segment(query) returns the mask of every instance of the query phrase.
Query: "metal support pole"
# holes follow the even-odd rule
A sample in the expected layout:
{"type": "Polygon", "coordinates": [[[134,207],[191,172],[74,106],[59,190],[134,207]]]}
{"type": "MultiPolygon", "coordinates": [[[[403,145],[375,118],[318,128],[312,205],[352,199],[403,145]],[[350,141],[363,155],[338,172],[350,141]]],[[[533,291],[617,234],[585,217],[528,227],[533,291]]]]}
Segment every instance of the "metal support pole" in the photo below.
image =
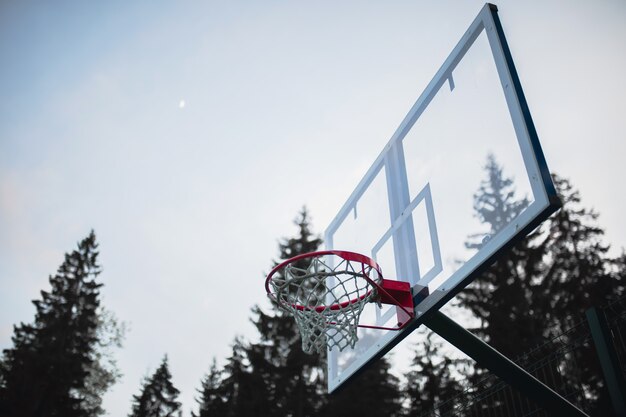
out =
{"type": "Polygon", "coordinates": [[[586,311],[587,320],[589,324],[593,340],[603,373],[606,384],[616,416],[622,417],[626,417],[626,385],[612,340],[611,333],[604,312],[598,308],[591,308],[586,311]]]}
{"type": "Polygon", "coordinates": [[[558,416],[566,416],[589,417],[585,413],[528,373],[509,359],[439,311],[435,311],[424,318],[423,323],[433,331],[476,361],[479,365],[486,368],[500,378],[538,403],[553,415],[558,416]]]}

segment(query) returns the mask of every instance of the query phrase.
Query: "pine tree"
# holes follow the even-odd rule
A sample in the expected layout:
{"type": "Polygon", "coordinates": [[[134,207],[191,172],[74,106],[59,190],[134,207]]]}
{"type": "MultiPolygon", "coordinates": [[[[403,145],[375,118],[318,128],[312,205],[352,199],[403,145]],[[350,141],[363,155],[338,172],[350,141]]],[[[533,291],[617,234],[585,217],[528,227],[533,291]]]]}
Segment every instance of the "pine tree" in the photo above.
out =
{"type": "MultiPolygon", "coordinates": [[[[256,343],[252,343],[247,346],[245,350],[245,354],[249,365],[251,376],[254,380],[253,386],[255,390],[254,395],[258,416],[282,416],[283,412],[278,400],[281,396],[280,391],[282,387],[278,377],[281,373],[280,362],[275,356],[280,354],[274,348],[275,344],[274,341],[268,340],[268,334],[273,334],[272,330],[261,334],[261,340],[256,343]]],[[[261,312],[259,307],[253,308],[253,314],[257,315],[257,319],[266,321],[269,327],[286,322],[286,319],[281,321],[276,320],[272,317],[265,315],[261,312]]]]}
{"type": "Polygon", "coordinates": [[[220,383],[212,390],[216,400],[212,407],[222,410],[219,415],[237,417],[269,416],[273,409],[269,406],[271,402],[267,394],[266,380],[262,374],[252,367],[248,358],[249,347],[237,336],[232,347],[232,355],[228,358],[224,369],[220,372],[222,376],[220,383]]]}
{"type": "Polygon", "coordinates": [[[83,399],[83,404],[82,408],[91,416],[96,416],[106,413],[102,406],[103,395],[122,375],[118,368],[117,363],[113,355],[113,348],[121,348],[126,331],[126,327],[125,323],[120,323],[112,312],[101,307],[99,312],[97,333],[97,343],[90,355],[92,359],[91,365],[86,367],[87,375],[84,386],[78,390],[78,396],[83,399]]]}
{"type": "MultiPolygon", "coordinates": [[[[505,355],[516,355],[536,344],[543,336],[541,329],[544,325],[543,318],[527,313],[534,310],[535,299],[532,295],[538,283],[531,278],[536,274],[536,252],[529,247],[529,240],[523,240],[500,256],[496,262],[457,297],[459,304],[468,309],[480,320],[481,326],[473,331],[484,338],[495,348],[505,355]],[[516,338],[502,336],[507,333],[511,325],[511,317],[516,317],[519,321],[516,326],[521,334],[516,338]]],[[[488,239],[514,220],[529,205],[528,198],[517,196],[513,178],[505,177],[503,168],[498,164],[493,155],[489,155],[485,166],[486,178],[480,185],[478,192],[474,196],[474,208],[476,216],[489,231],[472,235],[466,243],[466,247],[471,250],[479,250],[488,239]]]]}
{"type": "Polygon", "coordinates": [[[411,368],[406,375],[405,393],[408,405],[405,411],[407,416],[417,416],[429,413],[436,415],[436,411],[442,414],[452,411],[459,404],[458,395],[464,391],[460,382],[453,377],[453,373],[461,368],[465,361],[452,358],[441,353],[441,343],[433,341],[434,333],[423,329],[423,342],[417,345],[411,368]]]}
{"type": "Polygon", "coordinates": [[[224,370],[225,377],[222,384],[221,389],[223,397],[225,398],[229,408],[225,416],[240,417],[251,417],[257,415],[264,415],[266,411],[258,407],[257,408],[258,398],[262,396],[265,388],[262,383],[253,384],[254,369],[251,369],[247,362],[246,349],[243,342],[240,338],[236,338],[232,348],[232,355],[227,360],[224,370]]]}
{"type": "MultiPolygon", "coordinates": [[[[487,158],[487,162],[484,168],[487,174],[487,178],[481,182],[478,192],[474,194],[474,208],[476,216],[484,224],[489,226],[491,235],[497,233],[510,223],[514,219],[530,204],[526,197],[521,197],[517,196],[513,178],[506,177],[501,166],[497,162],[493,154],[489,154],[487,158]]],[[[468,243],[468,248],[475,248],[483,243],[468,243]]]]}
{"type": "Polygon", "coordinates": [[[226,416],[228,413],[228,405],[223,395],[222,382],[223,373],[217,366],[215,359],[214,359],[208,374],[203,378],[201,389],[198,390],[200,397],[196,400],[199,406],[198,413],[196,414],[192,412],[192,417],[215,417],[226,416]]]}
{"type": "Polygon", "coordinates": [[[177,401],[179,390],[175,388],[171,380],[172,376],[169,370],[167,356],[165,356],[156,371],[149,377],[145,378],[139,395],[133,396],[132,412],[128,417],[165,417],[182,416],[181,403],[177,401]]]}
{"type": "MultiPolygon", "coordinates": [[[[107,345],[103,338],[108,331],[102,320],[99,294],[102,284],[97,281],[100,271],[95,233],[93,231],[78,244],[77,250],[65,255],[65,259],[55,275],[49,278],[51,291],[41,291],[41,299],[33,301],[36,311],[34,323],[14,326],[13,347],[5,350],[0,375],[0,415],[8,417],[17,416],[95,416],[103,413],[101,406],[101,396],[119,375],[114,363],[110,366],[100,362],[103,350],[107,345]],[[92,379],[97,372],[101,381],[96,384],[92,379]]],[[[113,321],[113,331],[119,329],[113,321]]],[[[121,335],[113,343],[120,343],[121,335]]]]}
{"type": "Polygon", "coordinates": [[[544,232],[535,237],[535,247],[541,256],[539,263],[537,276],[543,285],[540,297],[546,300],[542,313],[546,321],[553,325],[560,325],[556,328],[561,331],[571,326],[590,307],[604,305],[610,301],[623,297],[626,293],[625,271],[620,257],[612,258],[609,254],[610,246],[603,242],[604,230],[597,225],[598,214],[581,206],[581,200],[579,192],[573,188],[568,180],[554,176],[554,181],[564,207],[548,221],[544,232]]]}
{"type": "MultiPolygon", "coordinates": [[[[573,188],[568,180],[554,176],[555,185],[563,203],[563,209],[554,215],[547,224],[544,232],[537,236],[535,245],[538,251],[543,254],[539,262],[539,272],[534,278],[541,282],[540,290],[534,296],[537,300],[535,312],[543,317],[549,334],[560,334],[584,320],[584,312],[591,307],[602,307],[610,302],[623,297],[626,293],[626,271],[620,257],[612,258],[609,254],[610,246],[603,242],[604,230],[597,225],[598,214],[581,206],[581,200],[579,192],[573,188]]],[[[569,391],[573,391],[578,379],[588,384],[587,396],[592,399],[589,410],[592,415],[608,415],[611,409],[609,400],[600,371],[597,367],[597,354],[591,345],[585,345],[571,353],[572,362],[566,364],[559,369],[565,377],[569,391]]]]}
{"type": "MultiPolygon", "coordinates": [[[[551,217],[525,239],[505,253],[467,289],[459,294],[457,298],[462,306],[470,309],[482,324],[478,332],[487,338],[491,345],[510,357],[520,354],[544,340],[549,331],[560,332],[572,325],[572,320],[578,321],[588,307],[601,305],[624,294],[625,283],[620,271],[619,260],[608,257],[609,246],[602,242],[604,231],[595,224],[599,215],[580,206],[580,195],[566,179],[554,176],[555,186],[563,204],[562,209],[551,217]]],[[[475,208],[477,215],[493,232],[516,217],[526,205],[526,199],[516,197],[513,180],[504,177],[503,170],[490,155],[486,166],[487,178],[475,196],[475,208]]],[[[473,235],[466,246],[471,249],[479,248],[481,244],[473,235]]]]}
{"type": "MultiPolygon", "coordinates": [[[[253,322],[260,334],[260,341],[249,346],[246,351],[253,374],[262,377],[264,404],[257,409],[262,415],[273,416],[286,416],[301,417],[315,415],[321,404],[323,388],[323,380],[322,357],[317,354],[310,355],[303,352],[299,332],[293,318],[275,305],[273,313],[265,313],[258,306],[253,309],[254,318],[253,322]]],[[[279,244],[280,261],[285,260],[297,255],[317,250],[321,243],[321,239],[313,235],[310,229],[308,213],[304,207],[295,223],[299,229],[296,237],[282,240],[279,244]]]]}
{"type": "MultiPolygon", "coordinates": [[[[467,289],[457,296],[459,305],[468,309],[481,321],[481,327],[475,331],[488,340],[491,345],[512,359],[544,341],[552,334],[559,334],[584,318],[584,311],[592,306],[601,306],[624,295],[626,285],[624,265],[620,258],[614,259],[609,256],[609,246],[602,242],[604,232],[597,224],[598,214],[581,206],[580,195],[566,179],[554,175],[554,183],[563,204],[562,209],[549,218],[543,225],[503,255],[467,289]]],[[[498,231],[503,219],[512,220],[524,206],[523,199],[515,197],[514,182],[504,177],[503,171],[491,156],[486,167],[488,179],[484,182],[475,197],[475,211],[491,231],[498,231]],[[500,207],[501,215],[491,215],[494,207],[500,207]]],[[[554,371],[569,379],[569,373],[578,373],[589,385],[589,393],[592,398],[598,398],[598,408],[604,400],[594,387],[601,386],[596,372],[590,368],[595,361],[592,350],[578,350],[571,355],[577,355],[578,369],[563,368],[554,371]]],[[[481,243],[475,235],[470,237],[467,248],[479,248],[481,243]]]]}
{"type": "Polygon", "coordinates": [[[391,374],[389,361],[383,357],[372,364],[350,381],[336,393],[330,394],[323,410],[320,414],[329,417],[359,416],[386,417],[398,417],[403,415],[402,400],[403,399],[398,378],[391,374]]]}

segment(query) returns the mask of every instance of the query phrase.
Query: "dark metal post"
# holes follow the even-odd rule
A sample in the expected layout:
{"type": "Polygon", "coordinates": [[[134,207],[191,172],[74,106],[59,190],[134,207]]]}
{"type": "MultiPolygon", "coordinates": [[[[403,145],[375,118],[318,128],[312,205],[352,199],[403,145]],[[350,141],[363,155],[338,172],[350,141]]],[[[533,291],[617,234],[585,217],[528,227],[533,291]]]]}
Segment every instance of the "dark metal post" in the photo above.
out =
{"type": "Polygon", "coordinates": [[[596,351],[600,362],[606,384],[613,406],[616,416],[622,417],[626,417],[626,385],[612,340],[610,329],[603,311],[598,308],[590,308],[586,313],[596,351]]]}
{"type": "Polygon", "coordinates": [[[553,415],[558,416],[567,416],[588,417],[586,414],[557,393],[545,385],[509,359],[439,311],[435,311],[423,319],[423,323],[432,330],[476,361],[481,366],[485,367],[500,378],[538,403],[553,415]]]}

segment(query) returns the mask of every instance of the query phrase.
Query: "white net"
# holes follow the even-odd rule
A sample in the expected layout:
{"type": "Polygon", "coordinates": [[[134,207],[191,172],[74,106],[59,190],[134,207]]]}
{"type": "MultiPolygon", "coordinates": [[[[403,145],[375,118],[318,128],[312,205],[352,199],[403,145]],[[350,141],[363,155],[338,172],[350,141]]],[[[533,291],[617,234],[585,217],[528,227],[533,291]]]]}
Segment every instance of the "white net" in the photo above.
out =
{"type": "Polygon", "coordinates": [[[365,278],[378,282],[381,278],[375,268],[357,261],[349,261],[335,255],[324,255],[302,260],[295,263],[286,265],[281,275],[273,278],[271,282],[272,292],[281,307],[293,314],[301,334],[303,351],[307,353],[319,352],[336,347],[341,351],[348,347],[353,348],[357,341],[357,325],[365,304],[376,299],[375,286],[365,278]]]}

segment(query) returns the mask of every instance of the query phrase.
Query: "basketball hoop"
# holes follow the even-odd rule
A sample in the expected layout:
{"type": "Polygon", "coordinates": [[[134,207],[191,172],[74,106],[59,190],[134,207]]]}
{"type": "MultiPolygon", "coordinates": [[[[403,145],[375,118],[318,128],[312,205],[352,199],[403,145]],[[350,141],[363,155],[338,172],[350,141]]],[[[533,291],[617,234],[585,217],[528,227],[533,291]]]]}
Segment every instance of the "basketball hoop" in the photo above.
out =
{"type": "Polygon", "coordinates": [[[267,277],[265,287],[269,297],[288,313],[294,316],[302,337],[302,350],[307,353],[320,352],[337,347],[341,351],[348,347],[353,348],[358,340],[357,327],[390,330],[399,330],[405,327],[414,316],[412,296],[409,283],[384,279],[379,265],[373,260],[366,256],[352,252],[331,250],[303,254],[287,260],[273,268],[267,277]],[[394,327],[359,324],[359,319],[366,304],[372,302],[397,305],[398,324],[394,327]]]}

